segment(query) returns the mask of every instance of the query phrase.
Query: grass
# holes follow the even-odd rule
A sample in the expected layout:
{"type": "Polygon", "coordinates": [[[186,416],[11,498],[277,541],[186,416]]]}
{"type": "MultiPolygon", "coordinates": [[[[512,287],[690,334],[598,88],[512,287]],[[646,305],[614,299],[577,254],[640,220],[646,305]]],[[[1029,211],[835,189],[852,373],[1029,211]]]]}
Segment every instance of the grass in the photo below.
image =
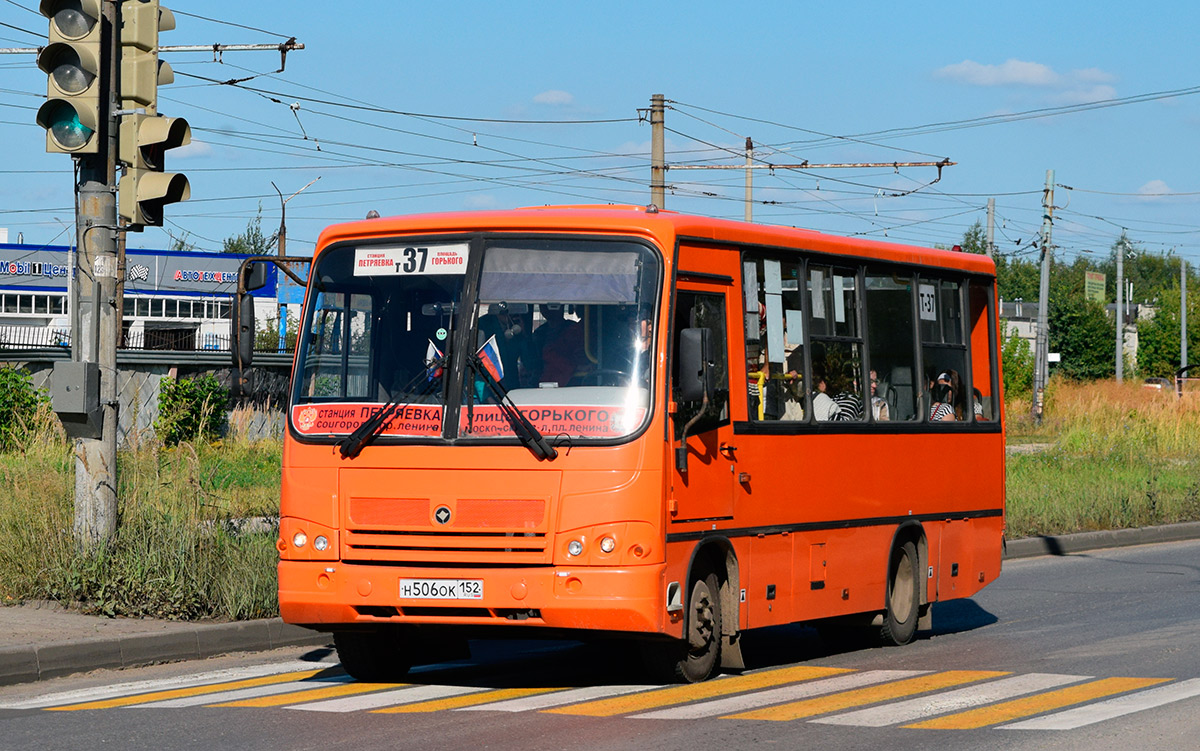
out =
{"type": "MultiPolygon", "coordinates": [[[[73,453],[52,415],[43,411],[14,451],[0,457],[0,595],[0,602],[50,598],[92,613],[186,619],[245,619],[277,614],[274,532],[235,535],[223,520],[278,515],[280,439],[249,440],[243,427],[255,421],[245,413],[230,415],[231,432],[219,442],[188,441],[168,449],[152,437],[136,436],[118,458],[119,534],[106,546],[84,554],[73,540],[73,453]]],[[[1036,427],[1028,417],[1028,401],[1008,405],[1009,445],[1044,444],[1043,450],[1008,456],[1008,538],[1200,520],[1200,393],[1181,400],[1131,384],[1100,383],[1083,385],[1055,382],[1047,396],[1045,420],[1036,427]]]]}
{"type": "Polygon", "coordinates": [[[7,543],[0,550],[0,600],[51,599],[101,614],[186,619],[244,619],[277,614],[275,533],[234,534],[221,522],[234,518],[278,515],[280,441],[251,441],[234,434],[217,443],[183,442],[169,449],[152,440],[136,442],[136,448],[118,454],[119,527],[116,536],[105,546],[82,552],[73,540],[73,450],[50,416],[45,414],[16,454],[0,455],[0,531],[7,543]]]}
{"type": "Polygon", "coordinates": [[[1187,393],[1182,401],[1170,392],[1148,390],[1135,383],[1098,382],[1090,384],[1055,383],[1047,394],[1045,420],[1036,427],[1028,417],[1029,401],[1010,403],[1008,413],[1010,444],[1033,443],[1050,444],[1046,451],[1009,455],[1007,465],[1008,533],[1010,540],[1024,536],[1136,527],[1200,519],[1200,395],[1187,393]]]}

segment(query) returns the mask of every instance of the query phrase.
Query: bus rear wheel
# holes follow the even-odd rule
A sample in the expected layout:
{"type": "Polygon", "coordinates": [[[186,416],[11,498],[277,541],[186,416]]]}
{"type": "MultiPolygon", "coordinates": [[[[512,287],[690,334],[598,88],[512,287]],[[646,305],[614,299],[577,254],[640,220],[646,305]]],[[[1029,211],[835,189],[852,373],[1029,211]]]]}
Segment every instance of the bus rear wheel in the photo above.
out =
{"type": "Polygon", "coordinates": [[[886,608],[880,633],[881,640],[884,644],[900,646],[911,642],[915,634],[919,619],[920,597],[918,570],[919,561],[915,543],[908,541],[893,550],[890,562],[890,572],[886,603],[886,608]]]}
{"type": "Polygon", "coordinates": [[[334,633],[334,642],[343,669],[352,677],[361,682],[395,682],[404,677],[412,665],[408,642],[403,631],[388,628],[377,631],[346,631],[334,633]]]}

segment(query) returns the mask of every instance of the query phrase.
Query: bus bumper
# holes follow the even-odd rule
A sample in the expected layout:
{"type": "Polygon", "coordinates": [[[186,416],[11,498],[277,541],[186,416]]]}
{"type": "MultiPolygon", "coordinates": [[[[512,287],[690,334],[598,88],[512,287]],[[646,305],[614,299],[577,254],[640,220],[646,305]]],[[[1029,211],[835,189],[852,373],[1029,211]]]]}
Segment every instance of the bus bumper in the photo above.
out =
{"type": "Polygon", "coordinates": [[[278,567],[280,614],[286,622],[327,631],[379,623],[444,624],[506,627],[511,626],[672,634],[678,637],[680,628],[666,613],[664,566],[608,567],[554,567],[514,569],[432,569],[371,566],[333,562],[282,560],[278,567]],[[482,580],[482,596],[477,599],[421,599],[401,597],[401,580],[451,581],[460,580],[482,580]]]}

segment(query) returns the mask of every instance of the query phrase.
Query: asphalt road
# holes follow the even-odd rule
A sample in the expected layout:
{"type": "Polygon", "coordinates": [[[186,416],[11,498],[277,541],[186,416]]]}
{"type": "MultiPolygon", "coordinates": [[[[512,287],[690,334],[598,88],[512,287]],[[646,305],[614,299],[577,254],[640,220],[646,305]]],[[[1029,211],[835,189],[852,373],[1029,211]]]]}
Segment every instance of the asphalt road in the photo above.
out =
{"type": "Polygon", "coordinates": [[[591,749],[648,751],[704,747],[745,751],[762,745],[785,748],[994,749],[1196,749],[1200,730],[1200,542],[1181,542],[1007,562],[999,580],[972,600],[938,605],[933,629],[905,648],[830,647],[810,629],[793,626],[754,634],[745,641],[749,672],[699,685],[664,689],[650,685],[611,647],[533,642],[475,644],[472,661],[420,669],[406,687],[356,685],[338,671],[335,657],[323,651],[281,650],[269,654],[92,674],[0,690],[0,749],[394,749],[591,749]]]}

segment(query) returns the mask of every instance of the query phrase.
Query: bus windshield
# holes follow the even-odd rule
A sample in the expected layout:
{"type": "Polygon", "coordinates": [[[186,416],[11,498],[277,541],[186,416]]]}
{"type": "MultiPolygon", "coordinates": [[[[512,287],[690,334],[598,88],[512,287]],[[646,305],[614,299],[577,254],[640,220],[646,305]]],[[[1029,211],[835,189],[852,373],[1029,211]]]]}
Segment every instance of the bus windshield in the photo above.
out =
{"type": "Polygon", "coordinates": [[[508,238],[484,241],[480,260],[470,257],[476,247],[464,242],[400,242],[334,246],[316,259],[303,325],[291,422],[300,436],[329,437],[349,435],[386,404],[395,405],[376,434],[383,437],[508,440],[517,436],[501,402],[514,406],[549,439],[620,439],[636,431],[646,421],[650,406],[654,329],[661,273],[658,258],[646,245],[626,241],[508,238]],[[450,398],[452,373],[463,372],[461,391],[450,398]],[[470,342],[463,352],[454,352],[455,342],[470,342]],[[447,424],[451,412],[459,414],[455,425],[447,424]]]}

